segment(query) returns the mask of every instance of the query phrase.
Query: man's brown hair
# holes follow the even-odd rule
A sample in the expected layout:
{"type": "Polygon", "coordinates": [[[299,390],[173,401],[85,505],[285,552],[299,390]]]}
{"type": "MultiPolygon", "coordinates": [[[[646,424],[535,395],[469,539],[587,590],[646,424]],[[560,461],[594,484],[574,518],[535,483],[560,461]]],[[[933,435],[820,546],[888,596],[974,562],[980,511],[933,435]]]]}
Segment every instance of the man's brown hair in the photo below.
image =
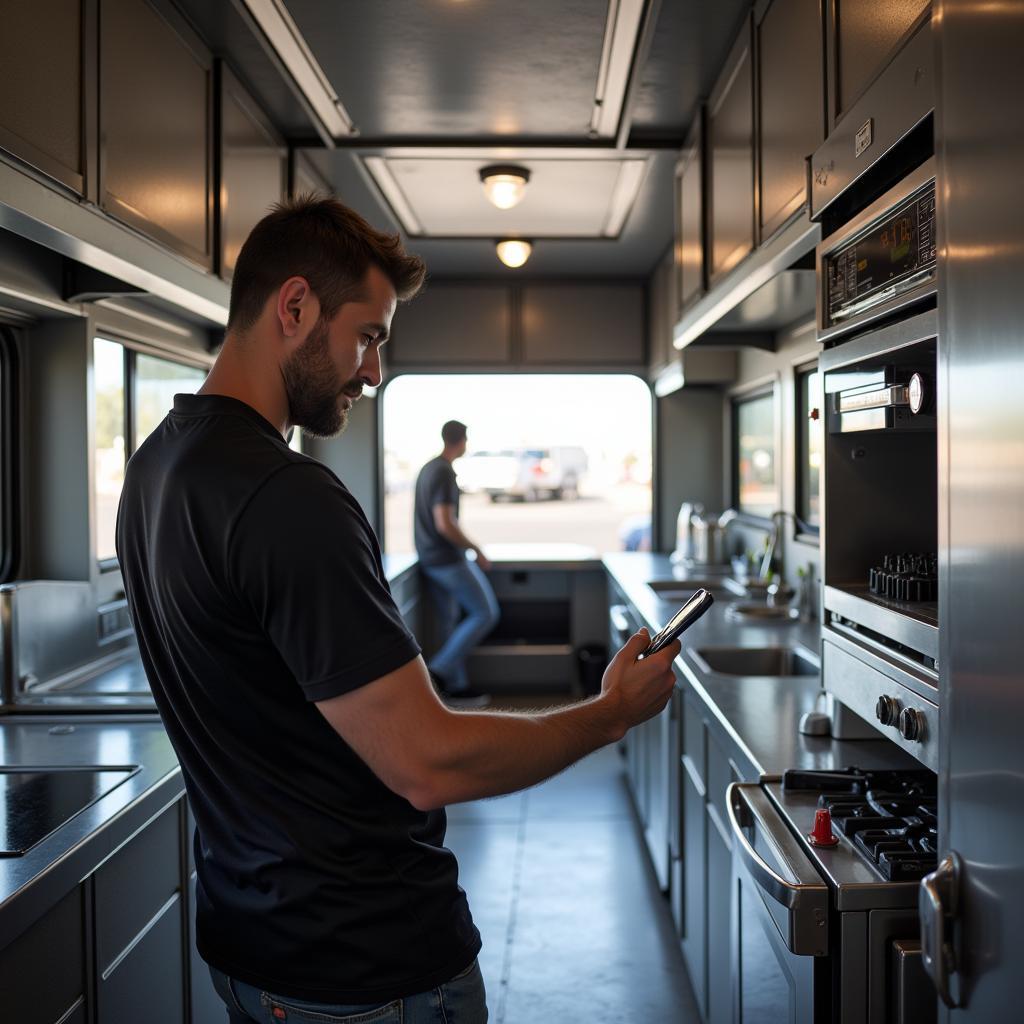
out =
{"type": "Polygon", "coordinates": [[[291,276],[304,277],[319,300],[322,317],[330,321],[345,302],[359,299],[360,285],[370,265],[375,265],[390,279],[401,302],[412,298],[421,288],[427,270],[421,258],[406,252],[399,237],[374,230],[361,216],[335,199],[312,192],[275,205],[270,213],[257,223],[241,248],[232,277],[228,329],[243,332],[257,321],[269,297],[291,276]]]}

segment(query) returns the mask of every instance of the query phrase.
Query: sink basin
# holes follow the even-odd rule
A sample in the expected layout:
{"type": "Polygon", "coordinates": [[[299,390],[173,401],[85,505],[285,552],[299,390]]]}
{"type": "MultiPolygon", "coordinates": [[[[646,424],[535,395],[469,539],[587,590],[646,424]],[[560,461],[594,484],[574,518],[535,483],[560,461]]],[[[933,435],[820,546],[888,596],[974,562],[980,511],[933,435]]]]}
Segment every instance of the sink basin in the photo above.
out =
{"type": "Polygon", "coordinates": [[[738,596],[742,593],[736,589],[735,581],[730,578],[723,577],[710,578],[665,579],[648,581],[648,585],[662,600],[683,602],[698,590],[704,588],[718,595],[724,591],[730,591],[738,596]]]}
{"type": "Polygon", "coordinates": [[[798,648],[777,646],[756,648],[724,647],[709,647],[689,650],[691,654],[706,671],[725,675],[773,677],[814,677],[819,675],[819,668],[810,655],[798,648]]]}
{"type": "Polygon", "coordinates": [[[771,623],[778,622],[782,623],[796,621],[799,616],[798,610],[792,607],[750,603],[738,603],[729,605],[725,613],[730,617],[745,621],[771,623]]]}

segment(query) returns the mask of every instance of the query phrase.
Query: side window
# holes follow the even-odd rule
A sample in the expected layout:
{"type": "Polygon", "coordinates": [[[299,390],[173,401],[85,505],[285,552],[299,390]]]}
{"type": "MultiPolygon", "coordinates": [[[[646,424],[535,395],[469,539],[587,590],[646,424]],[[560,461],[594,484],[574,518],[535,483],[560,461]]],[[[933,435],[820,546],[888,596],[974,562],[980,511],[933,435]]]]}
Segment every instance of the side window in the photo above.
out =
{"type": "Polygon", "coordinates": [[[116,558],[115,545],[116,515],[127,461],[126,350],[120,343],[96,337],[93,344],[94,400],[94,494],[96,521],[96,557],[100,563],[107,563],[116,558]]]}
{"type": "Polygon", "coordinates": [[[733,503],[739,512],[754,516],[767,518],[780,507],[780,492],[778,462],[776,448],[776,398],[773,390],[733,399],[732,463],[733,475],[733,503]]]}
{"type": "Polygon", "coordinates": [[[127,461],[172,407],[175,393],[194,393],[206,377],[205,369],[135,351],[118,342],[98,337],[94,341],[95,450],[94,493],[96,516],[96,557],[102,569],[116,569],[115,533],[117,512],[127,461]]]}
{"type": "Polygon", "coordinates": [[[824,414],[821,375],[814,366],[796,371],[796,427],[797,515],[807,527],[820,528],[820,498],[819,494],[820,472],[823,455],[823,426],[824,414]]]}

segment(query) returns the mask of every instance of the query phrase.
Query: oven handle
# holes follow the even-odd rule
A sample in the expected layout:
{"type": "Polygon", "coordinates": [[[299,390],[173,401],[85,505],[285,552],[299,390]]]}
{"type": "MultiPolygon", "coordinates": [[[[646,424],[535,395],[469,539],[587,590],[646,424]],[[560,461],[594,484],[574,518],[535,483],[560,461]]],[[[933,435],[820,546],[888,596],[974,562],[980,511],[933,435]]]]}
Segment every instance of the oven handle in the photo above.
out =
{"type": "Polygon", "coordinates": [[[759,783],[731,783],[727,789],[727,807],[731,829],[735,839],[734,856],[740,856],[752,879],[762,893],[788,911],[788,928],[779,927],[788,948],[796,955],[827,955],[829,890],[813,865],[782,821],[759,783]],[[791,876],[792,880],[783,877],[758,854],[746,836],[744,826],[754,821],[777,858],[791,876]]]}

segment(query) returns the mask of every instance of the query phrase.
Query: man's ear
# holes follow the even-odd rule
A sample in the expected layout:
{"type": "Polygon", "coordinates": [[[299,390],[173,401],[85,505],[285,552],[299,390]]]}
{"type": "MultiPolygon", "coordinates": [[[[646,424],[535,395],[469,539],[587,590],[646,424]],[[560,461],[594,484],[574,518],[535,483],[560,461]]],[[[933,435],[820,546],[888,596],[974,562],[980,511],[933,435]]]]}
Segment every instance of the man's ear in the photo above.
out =
{"type": "Polygon", "coordinates": [[[278,290],[275,313],[285,339],[291,339],[306,335],[317,321],[320,310],[319,303],[307,280],[299,275],[285,281],[278,290]]]}

